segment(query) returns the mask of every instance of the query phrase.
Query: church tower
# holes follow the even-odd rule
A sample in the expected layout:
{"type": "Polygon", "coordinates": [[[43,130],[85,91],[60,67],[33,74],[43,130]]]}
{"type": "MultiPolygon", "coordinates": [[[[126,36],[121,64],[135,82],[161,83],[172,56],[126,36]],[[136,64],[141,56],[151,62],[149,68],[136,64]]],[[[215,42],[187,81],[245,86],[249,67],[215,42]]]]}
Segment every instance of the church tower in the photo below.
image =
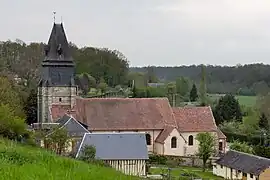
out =
{"type": "Polygon", "coordinates": [[[38,124],[48,124],[53,123],[50,114],[51,108],[53,104],[69,106],[71,109],[75,104],[75,99],[77,95],[77,88],[74,82],[75,71],[75,67],[69,46],[62,23],[58,24],[54,23],[49,39],[48,43],[45,47],[45,57],[42,63],[41,74],[41,78],[39,82],[38,89],[37,100],[38,98],[38,124]]]}

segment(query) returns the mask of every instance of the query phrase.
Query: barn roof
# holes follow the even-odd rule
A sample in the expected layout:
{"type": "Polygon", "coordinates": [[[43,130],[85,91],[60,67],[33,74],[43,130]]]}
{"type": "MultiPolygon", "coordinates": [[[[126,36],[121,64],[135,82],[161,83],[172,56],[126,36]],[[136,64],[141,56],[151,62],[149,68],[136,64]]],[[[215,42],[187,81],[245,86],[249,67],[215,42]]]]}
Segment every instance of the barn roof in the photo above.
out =
{"type": "Polygon", "coordinates": [[[131,160],[144,159],[148,159],[148,152],[146,142],[145,134],[143,133],[89,133],[85,134],[80,145],[76,155],[76,158],[81,156],[83,152],[83,148],[87,145],[90,146],[94,146],[96,149],[96,157],[97,159],[108,160],[131,160]]]}
{"type": "Polygon", "coordinates": [[[222,157],[218,160],[215,162],[220,165],[221,165],[237,170],[239,170],[245,173],[248,173],[256,175],[256,176],[260,174],[261,172],[270,167],[270,159],[265,158],[249,154],[241,152],[230,150],[222,157]]]}

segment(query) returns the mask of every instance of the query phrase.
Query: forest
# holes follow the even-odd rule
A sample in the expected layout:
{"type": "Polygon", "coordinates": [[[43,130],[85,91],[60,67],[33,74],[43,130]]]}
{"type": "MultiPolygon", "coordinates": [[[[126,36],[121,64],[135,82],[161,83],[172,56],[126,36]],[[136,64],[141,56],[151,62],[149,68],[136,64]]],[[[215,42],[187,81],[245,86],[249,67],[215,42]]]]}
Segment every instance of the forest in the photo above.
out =
{"type": "MultiPolygon", "coordinates": [[[[239,65],[230,67],[228,66],[221,66],[205,65],[206,77],[206,82],[208,93],[219,93],[223,94],[226,93],[230,93],[244,95],[255,95],[267,91],[270,85],[270,65],[260,64],[248,64],[246,65],[239,65]]],[[[181,76],[189,78],[197,84],[199,84],[200,80],[200,65],[191,65],[189,66],[161,67],[151,66],[157,78],[164,82],[169,81],[174,81],[181,76]]],[[[132,72],[139,72],[144,73],[148,72],[149,67],[131,67],[130,70],[132,72]]]]}

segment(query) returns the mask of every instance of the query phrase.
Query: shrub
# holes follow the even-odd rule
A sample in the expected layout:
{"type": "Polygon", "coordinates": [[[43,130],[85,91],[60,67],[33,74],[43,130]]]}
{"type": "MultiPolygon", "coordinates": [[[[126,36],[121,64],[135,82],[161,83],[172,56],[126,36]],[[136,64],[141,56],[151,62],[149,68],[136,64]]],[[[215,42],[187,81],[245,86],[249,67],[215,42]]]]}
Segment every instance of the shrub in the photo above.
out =
{"type": "Polygon", "coordinates": [[[86,145],[88,146],[84,146],[82,152],[82,153],[79,158],[79,159],[83,161],[90,162],[94,160],[95,158],[96,152],[96,148],[94,146],[90,146],[86,145]]]}
{"type": "Polygon", "coordinates": [[[151,154],[149,157],[149,163],[152,164],[158,164],[165,165],[167,162],[167,157],[163,155],[151,154]]]}

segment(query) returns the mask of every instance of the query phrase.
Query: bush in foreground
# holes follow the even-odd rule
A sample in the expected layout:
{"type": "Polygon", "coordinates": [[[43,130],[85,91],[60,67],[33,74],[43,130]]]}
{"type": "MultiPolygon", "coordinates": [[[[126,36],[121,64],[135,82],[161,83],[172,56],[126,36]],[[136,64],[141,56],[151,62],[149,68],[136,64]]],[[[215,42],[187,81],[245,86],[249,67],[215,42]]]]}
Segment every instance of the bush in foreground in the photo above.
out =
{"type": "Polygon", "coordinates": [[[91,180],[115,180],[119,179],[124,180],[137,180],[140,178],[127,176],[121,173],[116,171],[112,168],[100,166],[96,164],[88,164],[84,162],[62,157],[56,155],[52,153],[48,152],[43,149],[18,144],[12,141],[0,139],[0,175],[1,173],[0,180],[6,180],[10,179],[15,180],[28,180],[32,179],[39,180],[82,180],[86,179],[91,180]]]}

